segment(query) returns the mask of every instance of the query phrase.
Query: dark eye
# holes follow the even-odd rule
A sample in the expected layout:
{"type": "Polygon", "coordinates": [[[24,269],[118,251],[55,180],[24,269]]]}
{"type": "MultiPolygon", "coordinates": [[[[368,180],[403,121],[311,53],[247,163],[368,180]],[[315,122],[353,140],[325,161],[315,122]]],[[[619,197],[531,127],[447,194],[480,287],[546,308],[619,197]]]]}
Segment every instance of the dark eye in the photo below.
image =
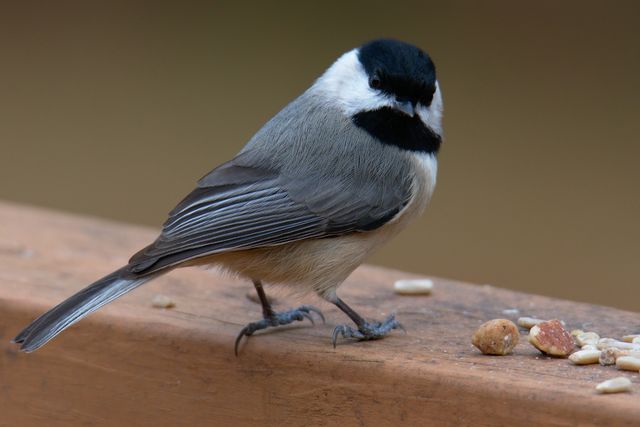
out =
{"type": "Polygon", "coordinates": [[[379,77],[375,76],[374,76],[370,78],[369,83],[370,87],[375,89],[379,89],[381,86],[381,81],[379,77]]]}

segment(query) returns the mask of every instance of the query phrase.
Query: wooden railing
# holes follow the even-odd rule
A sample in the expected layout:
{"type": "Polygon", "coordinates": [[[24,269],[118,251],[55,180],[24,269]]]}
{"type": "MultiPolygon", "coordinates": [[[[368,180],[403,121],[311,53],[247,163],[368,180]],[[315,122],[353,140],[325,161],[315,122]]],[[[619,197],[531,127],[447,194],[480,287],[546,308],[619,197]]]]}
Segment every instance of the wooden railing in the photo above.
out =
{"type": "MultiPolygon", "coordinates": [[[[638,425],[640,419],[639,388],[634,384],[636,394],[605,396],[595,394],[595,383],[621,374],[613,368],[594,365],[576,368],[565,359],[544,358],[523,339],[511,357],[482,356],[469,343],[475,327],[492,318],[516,318],[514,307],[523,315],[564,319],[569,327],[595,330],[605,335],[616,336],[640,330],[640,314],[519,293],[501,289],[436,279],[434,294],[426,297],[397,296],[393,291],[393,280],[415,277],[407,273],[371,267],[358,269],[339,291],[344,300],[370,318],[380,318],[395,311],[408,333],[394,332],[384,340],[372,342],[339,342],[335,350],[329,342],[333,326],[349,320],[336,309],[312,296],[302,299],[275,293],[276,308],[286,308],[302,302],[316,304],[324,310],[328,323],[312,326],[307,322],[256,334],[241,345],[239,358],[232,353],[235,336],[244,324],[261,316],[260,306],[245,296],[253,291],[249,283],[205,270],[183,269],[153,281],[83,320],[34,354],[21,354],[9,340],[34,317],[99,277],[124,264],[130,255],[156,236],[153,230],[4,203],[0,204],[0,426],[151,425],[190,426],[237,425],[449,425],[453,426],[638,425]],[[151,301],[156,294],[165,294],[177,304],[173,309],[152,308],[151,301]]],[[[626,374],[639,384],[639,374],[626,374]]]]}

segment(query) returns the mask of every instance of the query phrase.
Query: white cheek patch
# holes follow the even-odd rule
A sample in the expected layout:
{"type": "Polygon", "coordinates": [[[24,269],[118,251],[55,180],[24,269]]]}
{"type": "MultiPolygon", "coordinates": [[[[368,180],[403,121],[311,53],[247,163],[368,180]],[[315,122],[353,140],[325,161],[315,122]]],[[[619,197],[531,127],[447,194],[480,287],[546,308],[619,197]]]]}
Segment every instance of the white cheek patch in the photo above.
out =
{"type": "Polygon", "coordinates": [[[374,110],[384,107],[389,107],[393,105],[392,97],[370,87],[367,74],[357,56],[357,48],[342,55],[313,85],[312,89],[322,92],[331,102],[337,102],[340,107],[347,115],[351,116],[359,112],[374,110]]]}
{"type": "MultiPolygon", "coordinates": [[[[355,49],[342,55],[314,84],[310,90],[319,92],[329,103],[337,103],[340,109],[348,116],[352,116],[360,112],[376,110],[385,107],[395,108],[395,101],[393,97],[371,88],[367,74],[358,58],[358,51],[355,49]]],[[[417,104],[416,111],[423,123],[442,137],[442,127],[441,123],[442,113],[442,98],[438,82],[436,80],[436,88],[431,105],[427,107],[417,104]]]]}
{"type": "Polygon", "coordinates": [[[442,118],[443,106],[442,97],[438,82],[436,80],[436,90],[435,90],[431,105],[427,107],[419,104],[416,110],[423,123],[433,130],[437,135],[442,136],[443,132],[442,125],[442,118]]]}

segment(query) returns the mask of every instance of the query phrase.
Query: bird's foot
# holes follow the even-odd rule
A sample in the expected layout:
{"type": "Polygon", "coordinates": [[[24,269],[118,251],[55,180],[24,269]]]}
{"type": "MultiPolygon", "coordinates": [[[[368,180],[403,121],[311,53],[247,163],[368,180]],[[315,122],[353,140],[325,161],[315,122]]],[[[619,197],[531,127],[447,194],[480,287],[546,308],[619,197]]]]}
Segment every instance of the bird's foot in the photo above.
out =
{"type": "Polygon", "coordinates": [[[238,355],[238,347],[240,342],[244,336],[250,336],[257,331],[271,327],[290,324],[296,321],[303,321],[306,317],[313,325],[315,323],[310,313],[316,313],[324,323],[325,319],[324,316],[320,310],[313,306],[307,305],[303,305],[298,308],[282,312],[275,312],[259,321],[247,324],[240,332],[237,337],[235,343],[235,354],[238,355]]]}
{"type": "Polygon", "coordinates": [[[340,334],[344,338],[355,338],[359,340],[376,340],[382,338],[393,329],[400,329],[406,332],[403,326],[395,319],[395,315],[393,313],[383,321],[365,322],[356,329],[347,325],[338,325],[334,330],[332,336],[332,342],[335,349],[336,345],[337,339],[340,334]]]}

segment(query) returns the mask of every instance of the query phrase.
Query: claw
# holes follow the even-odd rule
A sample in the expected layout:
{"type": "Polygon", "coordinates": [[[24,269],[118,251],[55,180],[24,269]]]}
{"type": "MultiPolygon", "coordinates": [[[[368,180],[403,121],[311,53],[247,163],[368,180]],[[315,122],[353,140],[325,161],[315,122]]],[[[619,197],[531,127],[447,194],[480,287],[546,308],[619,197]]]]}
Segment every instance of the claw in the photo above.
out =
{"type": "Polygon", "coordinates": [[[351,327],[347,325],[337,325],[332,334],[332,342],[335,349],[336,347],[337,339],[338,335],[342,335],[343,338],[356,338],[362,340],[372,339],[373,338],[368,338],[366,334],[359,330],[356,330],[351,327]]]}
{"type": "Polygon", "coordinates": [[[334,349],[336,348],[337,336],[338,338],[339,331],[339,327],[335,327],[332,333],[332,344],[334,349]]]}
{"type": "Polygon", "coordinates": [[[234,351],[236,358],[238,355],[238,348],[239,344],[244,336],[246,335],[248,336],[252,334],[248,333],[249,325],[246,325],[240,332],[237,337],[235,341],[234,351]]]}
{"type": "Polygon", "coordinates": [[[332,334],[332,343],[335,349],[336,347],[337,339],[340,334],[344,338],[356,338],[359,340],[374,340],[382,338],[389,332],[394,329],[401,329],[406,334],[405,328],[395,319],[395,315],[392,314],[386,318],[383,322],[365,322],[363,325],[359,326],[357,330],[347,325],[337,325],[332,334]]]}
{"type": "Polygon", "coordinates": [[[234,349],[235,355],[238,356],[238,348],[241,341],[244,336],[250,336],[255,332],[259,330],[291,323],[295,321],[303,321],[306,317],[314,326],[315,323],[310,313],[311,312],[318,314],[321,319],[325,322],[325,319],[320,310],[312,306],[304,305],[296,309],[284,312],[274,314],[259,321],[250,323],[248,324],[241,330],[236,339],[234,349]]]}
{"type": "Polygon", "coordinates": [[[302,312],[302,316],[307,319],[315,326],[315,323],[313,319],[310,314],[306,312],[302,312]]]}
{"type": "Polygon", "coordinates": [[[317,314],[321,319],[324,325],[326,322],[325,318],[322,312],[317,308],[313,306],[309,305],[303,305],[305,306],[301,306],[300,309],[304,309],[308,312],[312,312],[317,314]]]}
{"type": "Polygon", "coordinates": [[[407,332],[403,325],[398,321],[395,318],[395,314],[391,314],[379,325],[382,327],[386,327],[390,329],[388,330],[395,329],[399,329],[403,331],[405,335],[407,332]]]}
{"type": "Polygon", "coordinates": [[[334,328],[332,335],[332,343],[335,350],[336,346],[337,340],[339,334],[342,334],[343,337],[345,337],[345,329],[348,327],[345,325],[339,325],[334,328]]]}

